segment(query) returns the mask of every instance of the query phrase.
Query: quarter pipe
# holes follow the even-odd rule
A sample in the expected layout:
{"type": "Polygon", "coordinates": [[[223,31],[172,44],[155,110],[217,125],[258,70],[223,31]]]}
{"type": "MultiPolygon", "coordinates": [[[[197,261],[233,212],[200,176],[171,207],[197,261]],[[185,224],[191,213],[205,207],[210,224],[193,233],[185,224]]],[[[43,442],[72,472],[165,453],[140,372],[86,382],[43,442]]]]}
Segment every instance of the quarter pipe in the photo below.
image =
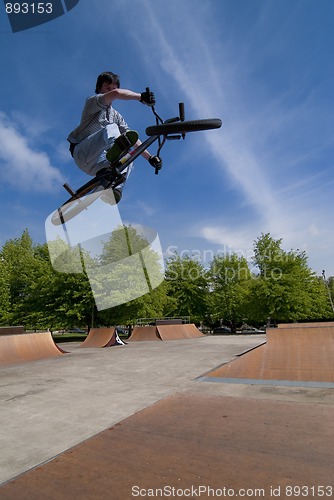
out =
{"type": "Polygon", "coordinates": [[[155,326],[141,326],[135,327],[129,341],[144,341],[161,340],[165,341],[172,340],[191,339],[195,338],[204,337],[204,335],[198,330],[194,324],[158,324],[155,326]]]}
{"type": "Polygon", "coordinates": [[[160,336],[162,340],[171,340],[190,339],[204,337],[204,335],[198,330],[194,324],[179,324],[177,325],[157,325],[157,329],[160,336]]]}
{"type": "Polygon", "coordinates": [[[205,378],[210,377],[219,379],[228,382],[234,382],[259,383],[258,380],[284,381],[310,383],[324,383],[334,384],[334,326],[310,326],[306,327],[295,327],[266,329],[266,343],[230,362],[212,371],[205,378]]]}
{"type": "Polygon", "coordinates": [[[78,347],[90,348],[99,347],[99,348],[116,346],[117,345],[124,345],[126,344],[122,341],[120,339],[115,328],[91,328],[88,335],[84,342],[78,347]]]}
{"type": "Polygon", "coordinates": [[[128,341],[132,342],[133,341],[151,341],[162,340],[158,333],[157,328],[156,326],[136,326],[133,330],[131,335],[128,341]]]}
{"type": "Polygon", "coordinates": [[[50,332],[45,332],[41,333],[22,333],[11,335],[0,335],[0,365],[12,364],[36,360],[60,356],[66,352],[57,346],[54,341],[50,332]]]}

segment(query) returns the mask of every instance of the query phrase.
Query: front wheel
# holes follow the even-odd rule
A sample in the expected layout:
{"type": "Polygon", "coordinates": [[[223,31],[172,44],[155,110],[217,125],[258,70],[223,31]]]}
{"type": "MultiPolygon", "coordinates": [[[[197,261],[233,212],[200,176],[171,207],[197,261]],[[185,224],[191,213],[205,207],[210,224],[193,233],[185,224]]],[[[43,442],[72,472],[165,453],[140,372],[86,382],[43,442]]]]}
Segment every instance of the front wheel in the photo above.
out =
{"type": "Polygon", "coordinates": [[[51,222],[55,225],[60,225],[70,220],[84,210],[96,200],[100,197],[105,188],[100,182],[102,182],[98,179],[95,178],[78,190],[75,197],[73,196],[54,212],[51,218],[51,222]]]}
{"type": "Polygon", "coordinates": [[[197,120],[178,122],[166,123],[153,126],[146,127],[146,133],[148,136],[161,135],[175,134],[214,129],[219,129],[222,125],[222,121],[216,117],[211,119],[207,119],[197,120]]]}

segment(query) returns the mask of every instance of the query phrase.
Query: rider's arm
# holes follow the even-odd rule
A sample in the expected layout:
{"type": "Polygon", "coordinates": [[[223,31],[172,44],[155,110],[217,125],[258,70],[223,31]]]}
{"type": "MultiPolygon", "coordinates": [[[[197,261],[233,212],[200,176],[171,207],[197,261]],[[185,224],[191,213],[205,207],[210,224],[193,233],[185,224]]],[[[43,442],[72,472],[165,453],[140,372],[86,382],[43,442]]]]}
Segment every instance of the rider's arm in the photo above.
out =
{"type": "MultiPolygon", "coordinates": [[[[146,160],[149,160],[152,155],[150,154],[148,150],[144,150],[141,154],[146,160]]],[[[135,145],[136,146],[138,147],[139,146],[142,144],[142,140],[141,142],[140,139],[138,139],[135,145]]]]}
{"type": "Polygon", "coordinates": [[[122,100],[135,100],[140,101],[141,99],[141,93],[134,92],[130,90],[124,89],[114,89],[102,95],[107,105],[110,105],[113,101],[117,99],[122,100]]]}
{"type": "MultiPolygon", "coordinates": [[[[147,150],[144,150],[141,154],[150,164],[152,166],[155,168],[156,174],[162,167],[162,161],[160,157],[149,154],[151,153],[147,150]]],[[[138,139],[135,145],[136,146],[138,147],[143,143],[138,139]]]]}
{"type": "MultiPolygon", "coordinates": [[[[160,157],[156,156],[150,154],[148,150],[144,150],[142,154],[142,155],[150,164],[152,166],[155,168],[156,174],[162,167],[162,161],[160,157]]],[[[142,143],[139,139],[138,140],[136,143],[136,145],[137,147],[141,145],[142,143]]]]}

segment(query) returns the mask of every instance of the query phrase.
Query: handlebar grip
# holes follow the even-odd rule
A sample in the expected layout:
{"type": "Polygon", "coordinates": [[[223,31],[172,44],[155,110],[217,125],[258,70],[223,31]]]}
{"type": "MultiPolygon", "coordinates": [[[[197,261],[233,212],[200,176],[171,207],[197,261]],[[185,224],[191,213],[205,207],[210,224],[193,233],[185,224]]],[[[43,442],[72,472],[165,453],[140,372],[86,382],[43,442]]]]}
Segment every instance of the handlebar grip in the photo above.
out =
{"type": "Polygon", "coordinates": [[[179,103],[179,113],[180,121],[183,122],[185,118],[185,110],[184,103],[180,102],[182,103],[179,103]]]}
{"type": "Polygon", "coordinates": [[[149,93],[150,93],[150,88],[148,87],[146,87],[146,92],[149,93]]]}

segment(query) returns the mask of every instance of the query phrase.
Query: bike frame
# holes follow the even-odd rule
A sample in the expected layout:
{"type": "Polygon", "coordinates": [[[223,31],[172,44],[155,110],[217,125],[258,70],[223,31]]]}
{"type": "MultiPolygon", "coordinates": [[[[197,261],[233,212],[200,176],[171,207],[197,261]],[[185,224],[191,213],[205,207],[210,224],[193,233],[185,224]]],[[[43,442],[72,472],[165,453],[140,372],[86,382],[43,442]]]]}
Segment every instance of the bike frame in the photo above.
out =
{"type": "MultiPolygon", "coordinates": [[[[64,187],[72,197],[61,205],[55,212],[52,218],[52,222],[56,225],[63,224],[85,209],[91,204],[101,195],[104,190],[108,189],[112,190],[127,180],[125,173],[128,166],[132,163],[146,150],[154,143],[158,141],[159,145],[155,156],[159,157],[162,148],[167,140],[175,140],[184,139],[187,133],[196,131],[205,130],[216,129],[221,127],[222,123],[219,118],[204,119],[185,121],[184,116],[184,104],[179,102],[179,116],[163,121],[153,106],[151,108],[156,120],[156,125],[150,126],[146,128],[147,139],[139,145],[130,150],[117,160],[101,170],[90,180],[85,184],[74,191],[68,184],[64,184],[64,187]]],[[[158,174],[161,168],[161,165],[155,168],[155,173],[158,174]]],[[[145,91],[150,92],[149,87],[145,91]]]]}
{"type": "MultiPolygon", "coordinates": [[[[156,156],[159,156],[162,148],[167,140],[178,140],[186,136],[183,134],[178,134],[166,135],[161,139],[162,134],[157,134],[147,138],[144,142],[129,152],[130,156],[126,161],[122,162],[122,158],[112,163],[107,167],[105,172],[96,175],[88,184],[96,182],[97,176],[101,185],[106,184],[104,187],[113,188],[124,182],[125,180],[122,174],[130,164],[134,161],[147,149],[155,142],[159,140],[159,146],[157,150],[156,156]]],[[[179,116],[163,121],[156,111],[154,106],[150,107],[155,117],[157,125],[162,124],[184,121],[184,103],[179,103],[179,116]]],[[[65,183],[63,186],[72,197],[77,197],[77,192],[73,191],[69,185],[65,183]]],[[[155,172],[156,176],[160,171],[156,167],[155,172]]],[[[145,89],[149,92],[149,88],[145,89]]]]}
{"type": "MultiPolygon", "coordinates": [[[[130,157],[123,163],[119,160],[110,165],[115,167],[118,174],[122,174],[126,168],[157,140],[159,141],[159,146],[157,151],[156,156],[159,156],[162,148],[167,140],[178,140],[184,138],[184,134],[180,135],[179,134],[167,135],[161,140],[162,134],[158,134],[149,137],[143,142],[129,153],[130,157]]],[[[156,119],[156,125],[170,123],[181,121],[184,121],[184,103],[179,103],[179,116],[163,121],[161,117],[157,113],[153,105],[151,108],[153,113],[156,119]]],[[[107,172],[100,177],[108,177],[112,173],[107,172]]],[[[155,170],[156,176],[159,172],[159,168],[155,170]]]]}

